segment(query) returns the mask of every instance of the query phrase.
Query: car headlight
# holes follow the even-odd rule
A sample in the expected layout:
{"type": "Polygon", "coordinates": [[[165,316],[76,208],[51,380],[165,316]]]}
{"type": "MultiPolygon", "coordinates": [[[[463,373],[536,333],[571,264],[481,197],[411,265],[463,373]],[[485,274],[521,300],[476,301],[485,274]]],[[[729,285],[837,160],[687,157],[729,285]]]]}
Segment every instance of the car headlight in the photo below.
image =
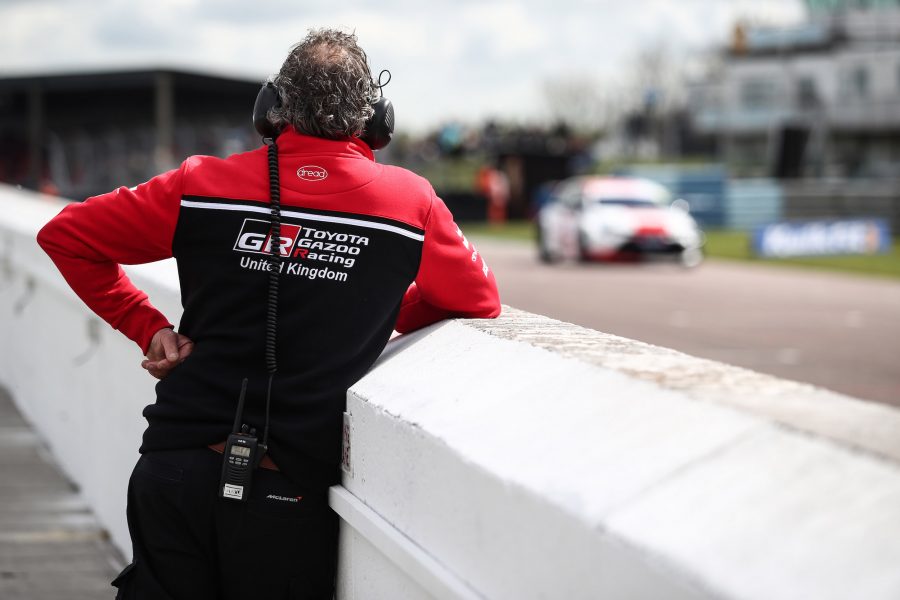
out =
{"type": "Polygon", "coordinates": [[[618,237],[627,236],[630,232],[631,228],[625,223],[612,221],[603,222],[601,231],[607,235],[618,236],[618,237]]]}

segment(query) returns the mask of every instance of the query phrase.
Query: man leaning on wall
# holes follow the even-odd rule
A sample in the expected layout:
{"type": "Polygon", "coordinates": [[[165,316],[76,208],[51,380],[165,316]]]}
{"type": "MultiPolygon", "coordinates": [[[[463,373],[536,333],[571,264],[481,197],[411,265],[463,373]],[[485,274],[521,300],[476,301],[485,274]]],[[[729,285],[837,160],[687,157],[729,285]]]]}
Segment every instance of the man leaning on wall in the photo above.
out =
{"type": "Polygon", "coordinates": [[[354,34],[314,29],[290,52],[270,88],[276,104],[264,116],[273,133],[265,146],[225,158],[190,156],[181,166],[130,189],[124,187],[67,207],[40,231],[38,241],[76,293],[92,310],[140,346],[146,358],[141,365],[158,380],[155,401],[142,412],[148,423],[128,491],[128,520],[134,560],[114,582],[120,598],[189,599],[332,598],[337,542],[337,518],[327,505],[327,488],[339,480],[341,423],[346,391],[375,361],[394,329],[404,333],[448,317],[495,318],[501,311],[494,276],[427,181],[404,169],[378,164],[366,136],[380,92],[354,34]],[[128,279],[120,265],[150,262],[175,257],[184,311],[177,330],[128,279]],[[231,439],[236,424],[241,435],[267,442],[249,468],[252,484],[228,489],[222,463],[240,466],[243,450],[234,450],[231,439]],[[244,411],[236,423],[236,410],[245,379],[244,411]]]}

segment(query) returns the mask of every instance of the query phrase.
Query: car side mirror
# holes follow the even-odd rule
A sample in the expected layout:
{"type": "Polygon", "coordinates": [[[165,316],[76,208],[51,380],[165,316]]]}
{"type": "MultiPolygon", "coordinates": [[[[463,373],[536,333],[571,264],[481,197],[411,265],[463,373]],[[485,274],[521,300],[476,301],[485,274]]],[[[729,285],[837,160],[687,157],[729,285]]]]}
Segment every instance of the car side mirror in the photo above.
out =
{"type": "Polygon", "coordinates": [[[689,202],[681,198],[679,198],[671,203],[670,207],[674,209],[682,211],[686,213],[690,213],[690,207],[689,202]]]}

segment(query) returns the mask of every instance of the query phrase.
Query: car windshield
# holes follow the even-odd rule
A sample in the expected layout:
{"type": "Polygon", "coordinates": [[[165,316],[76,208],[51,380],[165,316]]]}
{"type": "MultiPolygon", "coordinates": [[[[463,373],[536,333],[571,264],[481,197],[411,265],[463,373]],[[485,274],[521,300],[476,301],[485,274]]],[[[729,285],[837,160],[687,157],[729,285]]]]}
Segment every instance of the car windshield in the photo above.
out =
{"type": "Polygon", "coordinates": [[[598,198],[593,200],[594,203],[605,205],[613,205],[644,208],[660,206],[658,204],[652,201],[644,199],[626,198],[598,198]]]}

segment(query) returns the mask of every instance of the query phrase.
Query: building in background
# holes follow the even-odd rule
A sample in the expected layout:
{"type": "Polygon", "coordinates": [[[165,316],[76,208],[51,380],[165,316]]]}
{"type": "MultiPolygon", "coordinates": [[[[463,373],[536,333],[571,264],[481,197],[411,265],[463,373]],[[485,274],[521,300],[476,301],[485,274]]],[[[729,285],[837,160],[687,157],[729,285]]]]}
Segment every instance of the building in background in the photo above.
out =
{"type": "Polygon", "coordinates": [[[0,78],[0,181],[78,199],[108,191],[122,185],[132,186],[175,166],[188,156],[195,154],[227,155],[258,145],[249,117],[261,82],[178,70],[157,69],[92,73],[23,76],[0,78]]]}
{"type": "Polygon", "coordinates": [[[789,28],[736,27],[731,46],[724,52],[722,64],[707,80],[691,87],[689,104],[695,129],[718,140],[719,154],[734,176],[774,176],[781,179],[803,178],[855,180],[900,179],[900,0],[807,0],[809,21],[789,28]]]}

